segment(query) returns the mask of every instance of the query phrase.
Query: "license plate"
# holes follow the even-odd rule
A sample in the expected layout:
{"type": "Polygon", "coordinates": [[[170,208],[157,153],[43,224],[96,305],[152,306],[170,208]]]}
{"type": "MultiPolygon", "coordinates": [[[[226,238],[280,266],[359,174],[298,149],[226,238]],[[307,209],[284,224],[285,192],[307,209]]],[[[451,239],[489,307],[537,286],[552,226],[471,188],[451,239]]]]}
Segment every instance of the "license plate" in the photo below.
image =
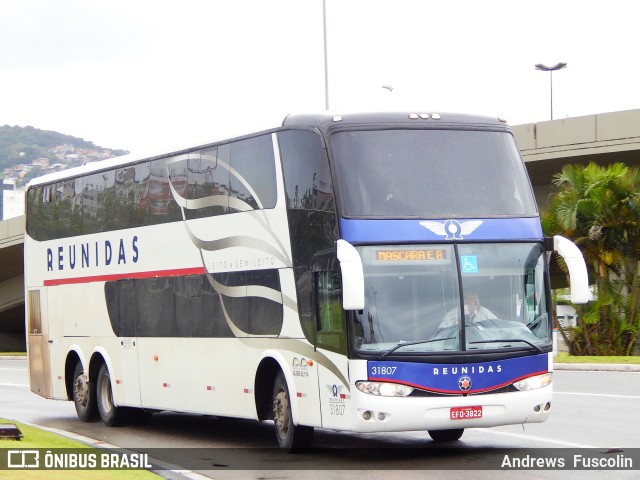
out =
{"type": "Polygon", "coordinates": [[[472,406],[468,407],[454,407],[450,408],[450,420],[462,420],[467,419],[482,418],[483,412],[482,406],[472,406]]]}

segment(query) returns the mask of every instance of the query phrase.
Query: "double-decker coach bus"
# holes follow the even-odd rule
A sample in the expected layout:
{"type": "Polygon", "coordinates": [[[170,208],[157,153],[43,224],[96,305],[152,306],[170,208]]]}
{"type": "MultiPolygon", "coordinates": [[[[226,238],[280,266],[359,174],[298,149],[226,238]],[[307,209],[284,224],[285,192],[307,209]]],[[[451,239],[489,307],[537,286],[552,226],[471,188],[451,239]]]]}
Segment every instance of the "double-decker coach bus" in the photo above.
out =
{"type": "Polygon", "coordinates": [[[548,259],[552,249],[564,256],[571,278],[573,303],[585,303],[588,298],[586,267],[577,246],[563,238],[544,239],[531,187],[509,127],[498,119],[459,114],[292,115],[271,130],[150,157],[121,157],[37,178],[28,185],[25,278],[30,381],[32,391],[47,398],[72,400],[82,422],[99,417],[109,426],[156,411],[176,411],[273,421],[279,446],[290,451],[310,446],[314,427],[357,432],[426,431],[436,441],[458,440],[465,428],[541,422],[548,418],[552,399],[552,330],[548,259]]]}

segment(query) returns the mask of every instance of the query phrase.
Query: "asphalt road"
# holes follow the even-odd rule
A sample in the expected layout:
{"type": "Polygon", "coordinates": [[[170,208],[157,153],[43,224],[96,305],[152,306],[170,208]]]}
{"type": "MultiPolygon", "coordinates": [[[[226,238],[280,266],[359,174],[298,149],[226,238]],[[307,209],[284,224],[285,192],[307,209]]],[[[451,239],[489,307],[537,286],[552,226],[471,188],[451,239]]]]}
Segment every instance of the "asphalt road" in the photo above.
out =
{"type": "MultiPolygon", "coordinates": [[[[470,478],[487,479],[511,478],[534,479],[540,478],[579,479],[601,478],[602,471],[585,470],[533,470],[506,471],[501,464],[505,454],[516,457],[571,454],[576,449],[595,449],[599,452],[614,452],[618,449],[640,449],[640,372],[582,371],[561,370],[555,372],[553,416],[544,424],[520,425],[483,429],[468,429],[460,441],[447,450],[436,446],[425,432],[394,434],[348,434],[316,429],[313,451],[302,455],[286,455],[274,449],[273,426],[268,422],[257,422],[164,412],[157,415],[147,425],[110,428],[98,423],[78,422],[72,402],[45,400],[28,390],[26,361],[0,359],[0,417],[38,425],[79,436],[89,443],[114,445],[138,451],[150,451],[153,457],[219,480],[254,478],[288,478],[300,480],[322,476],[339,479],[366,475],[367,480],[426,478],[428,472],[429,479],[450,478],[453,470],[466,472],[470,478]]],[[[614,479],[640,478],[640,459],[632,471],[610,471],[607,476],[614,479]]]]}

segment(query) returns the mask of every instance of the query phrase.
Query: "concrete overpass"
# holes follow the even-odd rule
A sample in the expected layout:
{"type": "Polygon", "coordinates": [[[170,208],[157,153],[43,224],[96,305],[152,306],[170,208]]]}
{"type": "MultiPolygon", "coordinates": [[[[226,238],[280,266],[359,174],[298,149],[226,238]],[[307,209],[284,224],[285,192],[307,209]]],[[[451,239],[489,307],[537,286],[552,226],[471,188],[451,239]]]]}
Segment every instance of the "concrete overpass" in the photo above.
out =
{"type": "MultiPolygon", "coordinates": [[[[592,162],[603,165],[619,162],[640,167],[640,110],[625,111],[562,119],[531,124],[513,126],[514,134],[529,173],[539,207],[543,209],[546,205],[549,194],[553,192],[551,178],[567,164],[585,164],[592,162]]],[[[0,222],[0,352],[25,349],[24,328],[23,248],[25,222],[23,216],[0,222]]]]}
{"type": "Polygon", "coordinates": [[[24,303],[23,251],[23,244],[25,228],[25,216],[21,216],[0,222],[0,351],[21,351],[25,350],[24,303]]]}
{"type": "Polygon", "coordinates": [[[528,124],[513,127],[514,135],[529,173],[539,207],[543,210],[547,203],[548,195],[554,191],[551,182],[553,175],[560,172],[565,164],[576,164],[585,165],[591,162],[604,165],[621,162],[631,166],[640,166],[640,110],[630,110],[528,124]]]}

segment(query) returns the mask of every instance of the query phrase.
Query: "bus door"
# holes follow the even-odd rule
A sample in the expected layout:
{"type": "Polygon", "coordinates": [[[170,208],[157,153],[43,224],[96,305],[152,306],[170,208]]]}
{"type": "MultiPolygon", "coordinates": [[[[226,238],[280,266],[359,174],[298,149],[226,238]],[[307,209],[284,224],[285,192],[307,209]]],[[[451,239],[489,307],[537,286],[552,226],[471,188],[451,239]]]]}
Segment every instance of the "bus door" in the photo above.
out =
{"type": "Polygon", "coordinates": [[[51,370],[50,343],[54,339],[50,339],[46,311],[46,290],[35,289],[27,291],[27,330],[28,358],[30,382],[31,391],[46,398],[52,398],[51,370]]]}
{"type": "Polygon", "coordinates": [[[117,308],[117,312],[110,312],[117,320],[117,335],[115,347],[119,353],[110,360],[120,363],[116,368],[117,377],[114,377],[114,388],[119,389],[119,401],[125,405],[141,406],[140,389],[140,377],[138,365],[138,328],[139,324],[136,293],[136,280],[124,279],[114,282],[117,289],[117,301],[110,300],[109,309],[117,308]]]}
{"type": "Polygon", "coordinates": [[[348,374],[347,339],[345,313],[342,307],[342,285],[339,265],[334,251],[319,254],[314,257],[314,292],[316,311],[316,334],[315,347],[319,355],[318,375],[322,420],[322,427],[342,429],[348,428],[347,421],[350,396],[348,374]]]}
{"type": "Polygon", "coordinates": [[[111,322],[111,326],[116,335],[113,339],[105,335],[103,341],[116,343],[108,346],[109,350],[118,353],[111,356],[111,360],[114,371],[112,372],[113,388],[117,389],[118,402],[127,405],[137,406],[141,404],[139,377],[138,340],[138,329],[139,319],[136,290],[136,283],[141,281],[127,278],[105,283],[105,300],[111,322]]]}

